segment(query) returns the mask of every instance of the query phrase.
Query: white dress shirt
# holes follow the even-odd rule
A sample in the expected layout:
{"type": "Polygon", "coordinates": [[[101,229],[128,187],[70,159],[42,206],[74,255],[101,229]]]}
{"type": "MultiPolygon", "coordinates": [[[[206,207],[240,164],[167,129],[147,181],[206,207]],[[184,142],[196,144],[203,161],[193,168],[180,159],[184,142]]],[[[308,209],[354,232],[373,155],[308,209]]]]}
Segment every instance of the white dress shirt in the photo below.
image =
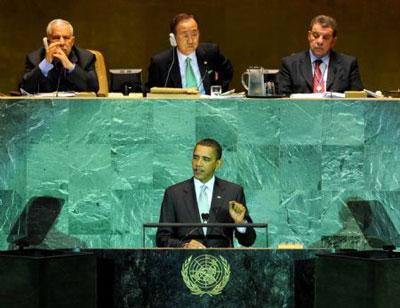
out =
{"type": "Polygon", "coordinates": [[[196,53],[194,52],[188,55],[187,55],[182,54],[177,48],[177,52],[182,85],[183,88],[187,87],[186,86],[186,58],[189,57],[191,58],[191,63],[194,74],[196,79],[197,85],[198,88],[201,94],[205,94],[205,92],[203,82],[196,55],[196,53]]]}

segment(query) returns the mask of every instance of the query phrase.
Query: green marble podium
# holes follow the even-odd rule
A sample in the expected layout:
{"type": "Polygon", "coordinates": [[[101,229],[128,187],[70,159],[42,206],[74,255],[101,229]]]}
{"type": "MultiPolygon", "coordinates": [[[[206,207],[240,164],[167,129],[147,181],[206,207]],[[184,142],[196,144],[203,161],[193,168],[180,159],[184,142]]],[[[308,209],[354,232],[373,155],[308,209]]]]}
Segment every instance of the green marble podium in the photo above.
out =
{"type": "MultiPolygon", "coordinates": [[[[0,99],[0,249],[7,249],[6,237],[27,201],[34,196],[47,195],[66,199],[64,208],[42,246],[56,248],[80,246],[90,248],[138,248],[142,246],[142,223],[157,222],[164,189],[168,186],[191,176],[191,151],[196,140],[209,136],[220,141],[224,148],[223,158],[225,163],[218,176],[244,185],[248,206],[255,223],[269,223],[269,243],[272,248],[282,242],[301,242],[307,247],[324,247],[327,243],[320,239],[327,236],[335,236],[343,240],[342,246],[349,248],[369,248],[346,205],[347,200],[377,200],[382,204],[396,228],[400,228],[400,100],[206,100],[99,99],[72,99],[0,99]]],[[[153,246],[154,234],[148,234],[145,247],[153,246]]],[[[263,243],[257,242],[255,246],[260,247],[263,243]]]]}

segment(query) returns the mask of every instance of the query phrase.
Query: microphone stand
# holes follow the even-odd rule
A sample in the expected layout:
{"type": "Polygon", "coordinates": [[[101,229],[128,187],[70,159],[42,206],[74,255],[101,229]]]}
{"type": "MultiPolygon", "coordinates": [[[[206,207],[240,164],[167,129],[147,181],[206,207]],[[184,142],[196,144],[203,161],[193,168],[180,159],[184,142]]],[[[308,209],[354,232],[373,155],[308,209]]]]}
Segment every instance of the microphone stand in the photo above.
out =
{"type": "MultiPolygon", "coordinates": [[[[208,64],[207,66],[208,62],[206,61],[203,62],[203,63],[205,66],[205,70],[203,75],[200,81],[200,83],[198,87],[199,91],[200,90],[200,86],[203,86],[204,88],[204,84],[203,82],[207,73],[208,73],[208,64]]],[[[206,92],[206,89],[203,90],[206,92]]]]}
{"type": "Polygon", "coordinates": [[[172,51],[173,55],[172,61],[168,70],[167,76],[164,84],[164,88],[166,87],[168,82],[169,78],[173,65],[175,61],[175,51],[176,53],[175,48],[177,47],[172,47],[172,51]]]}
{"type": "Polygon", "coordinates": [[[60,87],[61,75],[64,71],[65,70],[64,67],[63,67],[61,62],[57,62],[56,65],[60,71],[59,72],[58,77],[56,90],[55,97],[58,97],[59,87],[60,87]]]}
{"type": "MultiPolygon", "coordinates": [[[[210,223],[145,223],[142,225],[143,245],[145,249],[145,228],[181,228],[186,227],[192,228],[189,233],[188,231],[184,236],[180,238],[179,242],[182,243],[189,235],[193,234],[193,232],[202,227],[212,228],[216,227],[217,228],[234,228],[245,227],[262,228],[266,230],[265,236],[266,240],[266,247],[268,247],[268,234],[267,230],[269,225],[265,223],[244,223],[240,224],[234,223],[216,223],[212,222],[210,223]]],[[[222,237],[226,238],[225,234],[220,234],[222,237]]],[[[231,241],[229,240],[230,245],[232,245],[231,241]]]]}

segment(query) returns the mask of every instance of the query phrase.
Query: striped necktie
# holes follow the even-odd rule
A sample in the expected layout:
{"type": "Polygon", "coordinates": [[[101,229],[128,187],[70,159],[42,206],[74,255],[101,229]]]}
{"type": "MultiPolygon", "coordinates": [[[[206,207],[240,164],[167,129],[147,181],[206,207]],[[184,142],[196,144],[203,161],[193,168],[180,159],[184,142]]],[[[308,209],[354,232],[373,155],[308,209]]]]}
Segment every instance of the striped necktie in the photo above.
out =
{"type": "Polygon", "coordinates": [[[185,61],[186,63],[185,77],[186,79],[186,88],[197,88],[197,83],[196,79],[191,63],[191,58],[189,57],[187,57],[185,61]]]}
{"type": "Polygon", "coordinates": [[[323,61],[319,59],[315,61],[314,60],[315,66],[314,70],[313,83],[313,93],[321,93],[325,92],[325,86],[323,77],[321,71],[320,66],[322,62],[323,61]]]}

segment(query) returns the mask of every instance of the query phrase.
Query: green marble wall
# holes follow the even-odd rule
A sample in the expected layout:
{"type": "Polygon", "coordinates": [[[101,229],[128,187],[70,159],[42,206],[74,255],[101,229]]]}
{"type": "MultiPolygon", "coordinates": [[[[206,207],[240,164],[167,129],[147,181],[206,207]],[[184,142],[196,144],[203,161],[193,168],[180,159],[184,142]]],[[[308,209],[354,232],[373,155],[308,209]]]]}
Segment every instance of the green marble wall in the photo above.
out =
{"type": "MultiPolygon", "coordinates": [[[[255,222],[269,222],[269,243],[274,247],[281,242],[302,242],[307,247],[322,247],[321,235],[353,235],[352,247],[359,248],[367,247],[354,220],[343,203],[350,198],[381,201],[396,227],[400,229],[400,101],[269,100],[172,100],[66,99],[13,100],[1,99],[0,104],[0,249],[8,248],[6,238],[26,202],[33,196],[46,195],[61,197],[67,200],[59,217],[43,244],[50,247],[129,248],[142,247],[142,222],[157,222],[164,188],[191,176],[191,151],[196,140],[211,136],[223,143],[225,164],[218,176],[242,184],[245,190],[250,212],[255,222]]],[[[152,245],[153,235],[148,231],[146,246],[152,245]]],[[[260,235],[256,246],[263,246],[266,240],[260,235]]]]}

